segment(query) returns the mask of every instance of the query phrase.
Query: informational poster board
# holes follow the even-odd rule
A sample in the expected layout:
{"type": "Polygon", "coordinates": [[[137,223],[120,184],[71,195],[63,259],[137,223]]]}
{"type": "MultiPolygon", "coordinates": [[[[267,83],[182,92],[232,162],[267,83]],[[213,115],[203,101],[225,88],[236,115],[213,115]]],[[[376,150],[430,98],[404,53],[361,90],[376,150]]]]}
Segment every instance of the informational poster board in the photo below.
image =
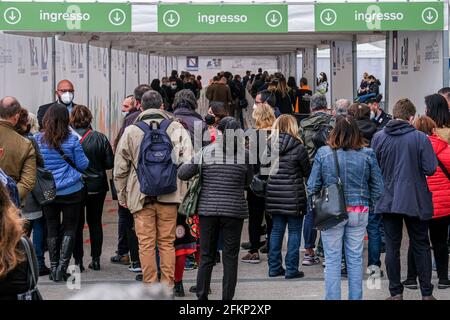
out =
{"type": "Polygon", "coordinates": [[[160,79],[163,77],[167,76],[167,72],[166,59],[164,56],[158,56],[158,63],[159,67],[158,72],[158,79],[160,79]]]}
{"type": "Polygon", "coordinates": [[[126,52],[126,92],[130,92],[132,93],[139,83],[138,66],[138,53],[136,52],[126,52]]]}
{"type": "Polygon", "coordinates": [[[331,104],[334,104],[335,101],[339,99],[346,99],[353,101],[355,94],[356,94],[353,87],[353,64],[352,41],[332,41],[330,45],[331,59],[331,74],[328,75],[329,91],[331,88],[331,104]]]}
{"type": "Polygon", "coordinates": [[[433,31],[421,32],[411,32],[395,31],[390,33],[389,58],[389,66],[390,74],[385,74],[389,84],[389,103],[388,110],[391,111],[394,105],[399,99],[408,98],[413,102],[417,109],[417,114],[425,114],[424,95],[436,93],[443,85],[443,52],[442,33],[433,31]],[[414,88],[420,88],[420,90],[414,90],[414,88]]]}
{"type": "Polygon", "coordinates": [[[11,96],[16,97],[23,107],[27,108],[31,112],[36,114],[37,110],[40,105],[54,101],[54,93],[52,89],[52,76],[53,72],[51,63],[52,43],[51,38],[24,37],[0,34],[0,97],[11,96]]]}
{"type": "Polygon", "coordinates": [[[311,89],[314,91],[315,85],[316,76],[316,72],[315,67],[316,67],[315,60],[315,56],[316,56],[315,52],[316,48],[305,48],[302,52],[302,76],[306,78],[311,89]]]}
{"type": "Polygon", "coordinates": [[[93,127],[98,131],[108,136],[110,135],[110,113],[109,84],[110,82],[109,73],[109,49],[90,46],[89,51],[89,57],[90,61],[89,68],[89,107],[93,115],[93,127]]]}
{"type": "Polygon", "coordinates": [[[148,54],[144,53],[139,53],[139,84],[147,84],[150,82],[149,77],[149,58],[148,54]]]}
{"type": "Polygon", "coordinates": [[[121,108],[124,98],[128,95],[133,93],[125,91],[125,72],[126,68],[125,63],[125,51],[121,51],[112,49],[111,52],[111,96],[110,119],[110,125],[111,131],[110,136],[111,142],[115,139],[122,123],[123,118],[121,112],[121,108]]]}
{"type": "Polygon", "coordinates": [[[151,81],[156,78],[159,78],[159,63],[158,56],[153,54],[151,54],[150,57],[150,81],[151,81]]]}
{"type": "Polygon", "coordinates": [[[88,104],[87,97],[87,62],[88,58],[87,53],[87,45],[85,44],[72,43],[56,40],[56,62],[55,66],[56,70],[56,83],[61,80],[66,79],[72,82],[75,90],[74,99],[75,103],[86,105],[88,104]]]}

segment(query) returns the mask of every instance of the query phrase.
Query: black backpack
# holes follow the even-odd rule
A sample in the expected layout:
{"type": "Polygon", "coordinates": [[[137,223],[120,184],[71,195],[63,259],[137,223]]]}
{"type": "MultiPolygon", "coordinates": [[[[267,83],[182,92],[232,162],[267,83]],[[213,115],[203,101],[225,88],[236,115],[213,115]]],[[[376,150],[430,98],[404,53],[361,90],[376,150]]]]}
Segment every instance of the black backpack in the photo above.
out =
{"type": "Polygon", "coordinates": [[[315,132],[312,136],[312,141],[317,150],[318,149],[326,145],[329,136],[331,131],[333,130],[333,126],[329,123],[327,124],[322,124],[318,125],[314,128],[314,132],[315,132]]]}

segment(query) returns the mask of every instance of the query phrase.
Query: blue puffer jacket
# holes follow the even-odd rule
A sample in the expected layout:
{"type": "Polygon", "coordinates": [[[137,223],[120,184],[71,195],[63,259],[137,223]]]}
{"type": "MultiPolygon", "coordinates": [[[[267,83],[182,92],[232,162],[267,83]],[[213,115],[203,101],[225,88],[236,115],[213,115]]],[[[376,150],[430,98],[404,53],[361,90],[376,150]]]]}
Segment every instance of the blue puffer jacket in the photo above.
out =
{"type": "MultiPolygon", "coordinates": [[[[357,151],[353,150],[344,151],[340,149],[337,151],[341,180],[343,184],[345,201],[347,206],[371,206],[375,205],[383,193],[384,188],[382,175],[373,150],[368,148],[363,148],[357,151]]],[[[313,167],[308,182],[308,195],[310,198],[321,189],[337,182],[337,177],[332,149],[328,145],[319,149],[315,157],[313,167]]]]}
{"type": "MultiPolygon", "coordinates": [[[[45,163],[45,168],[52,172],[56,183],[57,195],[68,195],[77,192],[83,188],[82,177],[80,173],[69,165],[54,148],[49,147],[47,144],[42,142],[43,133],[38,133],[35,137],[38,144],[45,163]]],[[[79,170],[83,171],[87,169],[89,162],[76,135],[70,134],[68,138],[63,143],[61,146],[61,150],[71,159],[79,170]]]]}

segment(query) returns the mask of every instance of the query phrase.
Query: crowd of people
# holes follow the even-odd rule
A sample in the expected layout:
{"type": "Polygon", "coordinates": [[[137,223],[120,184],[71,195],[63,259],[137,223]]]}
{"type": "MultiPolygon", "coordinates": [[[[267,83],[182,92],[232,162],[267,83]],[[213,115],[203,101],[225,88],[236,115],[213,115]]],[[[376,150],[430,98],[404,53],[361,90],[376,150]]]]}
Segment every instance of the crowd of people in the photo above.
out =
{"type": "Polygon", "coordinates": [[[205,92],[210,105],[205,116],[197,112],[202,77],[175,71],[168,77],[138,86],[123,102],[121,109],[124,119],[118,135],[111,145],[106,136],[92,128],[93,117],[89,108],[74,102],[75,88],[69,80],[58,82],[54,101],[38,108],[37,117],[30,113],[13,96],[0,99],[0,274],[0,299],[16,299],[33,290],[28,284],[28,268],[56,282],[67,281],[70,261],[73,257],[79,273],[84,271],[83,228],[87,221],[90,238],[90,269],[100,271],[103,241],[102,220],[103,206],[109,190],[118,202],[118,235],[117,250],[110,263],[127,265],[129,270],[137,273],[136,280],[148,284],[165,283],[178,298],[185,295],[183,283],[184,270],[197,267],[197,284],[189,289],[201,300],[208,300],[213,266],[220,261],[224,264],[222,299],[231,300],[235,295],[239,262],[257,264],[262,262],[261,254],[267,254],[268,277],[301,278],[306,275],[300,268],[322,263],[325,268],[325,299],[341,299],[341,276],[349,277],[348,299],[362,299],[364,270],[370,277],[383,278],[381,253],[386,252],[385,268],[389,282],[390,300],[403,300],[403,288],[418,289],[417,277],[424,300],[433,300],[431,241],[440,289],[450,288],[448,273],[448,249],[450,213],[450,87],[424,98],[426,114],[417,118],[416,106],[406,98],[394,103],[391,116],[382,109],[377,79],[368,75],[361,85],[360,99],[353,103],[341,98],[331,107],[325,96],[328,86],[326,74],[321,72],[314,95],[305,77],[297,85],[294,77],[285,78],[281,73],[268,74],[259,69],[256,76],[249,71],[243,77],[222,71],[211,80],[205,92]],[[333,185],[340,191],[342,217],[324,227],[318,225],[318,200],[325,192],[327,201],[333,185]],[[408,277],[402,281],[400,271],[400,250],[404,223],[409,234],[408,277]],[[247,108],[246,90],[254,97],[252,112],[255,128],[244,128],[242,110],[247,108]],[[363,267],[364,237],[368,234],[368,269],[363,267]],[[244,221],[248,218],[249,241],[241,243],[244,221]],[[287,249],[283,268],[282,246],[287,225],[287,249]],[[32,256],[25,254],[28,244],[34,248],[32,256]],[[301,260],[300,251],[302,237],[305,254],[301,260]],[[241,246],[249,252],[239,258],[241,246]],[[49,269],[45,261],[46,250],[49,254],[49,269]],[[109,181],[107,171],[112,169],[113,178],[109,181]]]}

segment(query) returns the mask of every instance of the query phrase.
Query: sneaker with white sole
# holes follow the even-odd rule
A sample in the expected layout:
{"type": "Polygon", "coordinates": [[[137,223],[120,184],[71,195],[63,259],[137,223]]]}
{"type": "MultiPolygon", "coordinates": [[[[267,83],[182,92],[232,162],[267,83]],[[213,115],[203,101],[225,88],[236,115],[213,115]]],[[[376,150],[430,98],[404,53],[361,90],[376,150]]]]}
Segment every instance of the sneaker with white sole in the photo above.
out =
{"type": "Polygon", "coordinates": [[[256,264],[260,263],[260,258],[259,253],[248,253],[243,257],[241,258],[241,262],[245,263],[256,264]]]}
{"type": "Polygon", "coordinates": [[[142,271],[141,266],[139,262],[132,262],[128,268],[128,269],[130,272],[141,273],[142,271]]]}
{"type": "Polygon", "coordinates": [[[374,278],[380,278],[384,276],[383,272],[379,266],[375,265],[371,265],[367,268],[366,272],[368,275],[374,278]]]}
{"type": "Polygon", "coordinates": [[[307,266],[315,265],[320,263],[320,260],[318,256],[314,255],[310,255],[305,253],[304,256],[303,260],[302,265],[307,266]]]}

